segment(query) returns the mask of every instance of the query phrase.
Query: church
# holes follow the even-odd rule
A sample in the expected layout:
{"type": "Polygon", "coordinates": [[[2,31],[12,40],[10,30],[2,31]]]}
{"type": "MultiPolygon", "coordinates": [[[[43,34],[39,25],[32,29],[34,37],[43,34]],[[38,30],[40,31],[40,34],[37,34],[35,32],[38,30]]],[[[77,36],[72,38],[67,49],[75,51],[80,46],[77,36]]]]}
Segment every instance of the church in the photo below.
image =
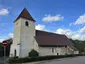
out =
{"type": "Polygon", "coordinates": [[[16,51],[16,56],[21,57],[25,57],[29,56],[29,52],[33,49],[37,51],[39,54],[39,56],[56,55],[60,55],[71,54],[77,54],[79,53],[77,49],[74,47],[73,46],[71,41],[64,35],[57,34],[49,32],[37,30],[35,28],[35,22],[36,22],[27,10],[25,7],[23,10],[14,22],[14,33],[13,42],[11,46],[10,53],[10,57],[14,57],[16,51]]]}

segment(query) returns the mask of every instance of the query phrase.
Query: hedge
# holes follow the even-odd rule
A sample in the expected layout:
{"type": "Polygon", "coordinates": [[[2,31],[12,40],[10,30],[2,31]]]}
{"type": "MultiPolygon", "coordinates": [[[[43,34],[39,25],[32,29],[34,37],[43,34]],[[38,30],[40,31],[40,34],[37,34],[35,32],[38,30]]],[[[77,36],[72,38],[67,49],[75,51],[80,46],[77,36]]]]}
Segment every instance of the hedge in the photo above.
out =
{"type": "Polygon", "coordinates": [[[10,63],[24,63],[37,61],[47,60],[56,59],[63,58],[72,57],[81,56],[85,56],[85,54],[79,54],[71,55],[73,54],[69,55],[61,55],[55,56],[57,55],[53,56],[55,55],[51,56],[45,56],[35,57],[31,57],[19,58],[9,58],[8,61],[10,63]]]}

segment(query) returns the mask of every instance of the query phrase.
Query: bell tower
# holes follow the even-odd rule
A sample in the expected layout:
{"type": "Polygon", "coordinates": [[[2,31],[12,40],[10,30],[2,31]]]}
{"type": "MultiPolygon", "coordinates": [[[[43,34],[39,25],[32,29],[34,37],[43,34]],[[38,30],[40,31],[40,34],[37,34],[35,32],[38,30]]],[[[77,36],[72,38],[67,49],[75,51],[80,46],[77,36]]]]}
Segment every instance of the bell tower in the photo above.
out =
{"type": "Polygon", "coordinates": [[[10,56],[14,56],[15,55],[14,52],[15,54],[14,50],[16,50],[16,56],[23,57],[29,56],[28,55],[28,54],[33,47],[33,42],[35,34],[35,21],[25,7],[23,10],[14,22],[14,33],[13,44],[11,46],[10,56]]]}

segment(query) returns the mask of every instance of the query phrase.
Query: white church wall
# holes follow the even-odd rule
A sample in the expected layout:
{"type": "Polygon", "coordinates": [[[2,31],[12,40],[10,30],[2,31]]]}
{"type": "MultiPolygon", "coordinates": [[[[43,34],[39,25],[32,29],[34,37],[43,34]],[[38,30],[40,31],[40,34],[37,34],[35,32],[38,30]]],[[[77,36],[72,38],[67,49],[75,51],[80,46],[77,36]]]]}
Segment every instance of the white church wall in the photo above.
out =
{"type": "Polygon", "coordinates": [[[79,51],[74,51],[74,54],[79,54],[79,51]]]}
{"type": "Polygon", "coordinates": [[[52,53],[52,47],[39,47],[39,55],[42,56],[50,55],[54,55],[54,53],[52,53]]]}
{"type": "Polygon", "coordinates": [[[35,23],[32,21],[26,19],[20,18],[15,22],[14,27],[14,32],[13,45],[12,43],[11,48],[10,55],[14,56],[14,50],[15,48],[17,52],[17,56],[21,57],[25,57],[29,55],[27,54],[34,48],[33,44],[34,45],[33,41],[35,34],[35,23]],[[29,26],[26,26],[25,24],[26,20],[29,24],[29,26]],[[20,45],[17,45],[18,44],[20,45]]]}
{"type": "Polygon", "coordinates": [[[21,25],[21,31],[20,35],[21,33],[20,38],[20,44],[21,42],[20,47],[20,57],[24,57],[28,56],[28,54],[33,48],[33,42],[35,34],[35,23],[32,21],[25,19],[22,18],[21,25]],[[29,26],[26,26],[25,24],[26,20],[29,24],[29,26]]]}
{"type": "Polygon", "coordinates": [[[64,50],[67,50],[63,47],[43,47],[39,47],[39,52],[40,56],[53,55],[57,55],[57,54],[59,55],[63,55],[67,52],[64,50]],[[55,50],[53,51],[52,52],[52,48],[55,50]],[[63,51],[62,52],[62,50],[63,50],[63,51]]]}
{"type": "MultiPolygon", "coordinates": [[[[57,47],[61,49],[61,51],[57,53],[60,53],[60,55],[65,55],[66,53],[67,52],[65,47],[57,47]]],[[[57,52],[57,51],[56,50],[56,52],[57,52]]]]}
{"type": "Polygon", "coordinates": [[[39,52],[40,56],[53,55],[58,55],[56,54],[61,55],[65,55],[66,53],[69,54],[73,54],[73,50],[69,49],[71,48],[62,47],[39,47],[39,52]],[[52,52],[52,48],[54,49],[54,52],[52,52]]]}
{"type": "Polygon", "coordinates": [[[19,55],[20,48],[19,45],[12,45],[12,47],[10,51],[10,57],[14,57],[15,53],[14,51],[16,50],[16,56],[20,56],[19,55]]]}
{"type": "Polygon", "coordinates": [[[74,50],[68,46],[67,47],[67,53],[70,54],[74,54],[74,50]]]}
{"type": "Polygon", "coordinates": [[[14,33],[13,44],[12,43],[10,50],[11,48],[10,52],[10,56],[14,56],[14,52],[15,48],[17,53],[16,54],[18,57],[19,55],[19,53],[20,49],[19,51],[20,48],[18,44],[20,44],[20,34],[21,26],[20,28],[21,24],[21,21],[20,23],[21,19],[21,18],[17,20],[14,24],[15,25],[14,28],[14,33]]]}
{"type": "Polygon", "coordinates": [[[61,47],[61,51],[60,55],[71,54],[73,54],[74,50],[68,46],[66,47],[61,47]]]}
{"type": "Polygon", "coordinates": [[[33,44],[34,48],[32,48],[38,52],[39,51],[39,47],[37,42],[34,37],[34,41],[33,44]]]}

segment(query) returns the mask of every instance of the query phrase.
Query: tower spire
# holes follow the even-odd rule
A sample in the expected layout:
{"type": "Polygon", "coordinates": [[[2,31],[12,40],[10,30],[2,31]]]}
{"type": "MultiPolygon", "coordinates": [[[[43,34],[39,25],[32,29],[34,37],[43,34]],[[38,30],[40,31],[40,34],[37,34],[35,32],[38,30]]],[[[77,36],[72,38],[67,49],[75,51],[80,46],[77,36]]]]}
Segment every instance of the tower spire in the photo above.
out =
{"type": "Polygon", "coordinates": [[[20,14],[14,22],[16,22],[16,20],[20,19],[18,18],[23,18],[34,21],[35,23],[35,21],[28,11],[27,10],[25,7],[20,14]]]}

